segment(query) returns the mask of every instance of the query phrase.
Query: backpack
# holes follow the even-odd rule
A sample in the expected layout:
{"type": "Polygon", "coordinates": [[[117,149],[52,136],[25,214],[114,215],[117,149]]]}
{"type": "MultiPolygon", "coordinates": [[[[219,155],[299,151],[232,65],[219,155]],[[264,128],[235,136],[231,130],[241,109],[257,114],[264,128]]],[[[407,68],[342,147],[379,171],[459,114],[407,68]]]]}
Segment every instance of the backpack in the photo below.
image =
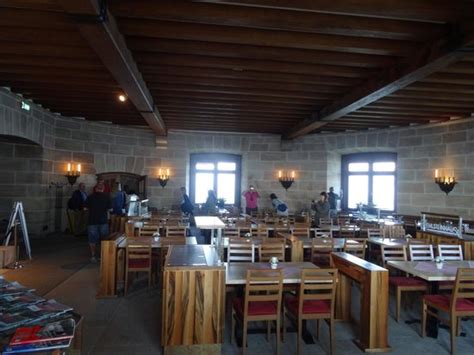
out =
{"type": "Polygon", "coordinates": [[[286,204],[281,202],[277,207],[277,210],[281,212],[285,212],[287,209],[287,208],[286,204]]]}

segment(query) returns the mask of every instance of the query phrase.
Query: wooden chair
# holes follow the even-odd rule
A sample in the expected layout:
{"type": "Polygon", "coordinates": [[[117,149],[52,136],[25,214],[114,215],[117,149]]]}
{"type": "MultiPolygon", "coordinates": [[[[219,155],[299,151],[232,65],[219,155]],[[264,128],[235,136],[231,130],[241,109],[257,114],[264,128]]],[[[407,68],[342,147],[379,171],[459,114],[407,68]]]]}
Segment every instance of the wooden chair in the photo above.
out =
{"type": "Polygon", "coordinates": [[[413,261],[432,261],[434,260],[434,256],[433,247],[431,244],[409,244],[409,250],[410,260],[413,261]]]}
{"type": "Polygon", "coordinates": [[[455,342],[457,334],[460,334],[460,324],[463,317],[474,316],[474,269],[470,268],[459,268],[457,272],[455,284],[453,291],[451,295],[425,295],[423,299],[422,322],[421,334],[423,338],[426,334],[426,318],[428,314],[436,318],[441,322],[445,323],[450,326],[451,354],[455,355],[456,346],[455,342]],[[449,316],[449,321],[444,320],[438,313],[431,310],[430,307],[445,313],[449,316]]]}
{"type": "Polygon", "coordinates": [[[228,237],[232,239],[238,238],[240,237],[239,230],[240,229],[234,228],[226,228],[222,231],[224,232],[223,235],[224,237],[228,237]]]}
{"type": "Polygon", "coordinates": [[[350,217],[337,217],[337,225],[342,226],[349,225],[350,223],[350,217]]]}
{"type": "Polygon", "coordinates": [[[152,283],[152,248],[148,246],[138,245],[128,245],[126,248],[126,259],[125,282],[124,294],[127,295],[128,289],[129,273],[134,273],[143,272],[148,274],[148,288],[150,288],[152,283]]]}
{"type": "Polygon", "coordinates": [[[447,260],[461,261],[464,260],[463,257],[462,245],[448,244],[440,244],[437,246],[438,252],[438,254],[442,259],[447,260]]]}
{"type": "Polygon", "coordinates": [[[287,317],[295,320],[297,329],[297,354],[300,354],[301,350],[302,324],[303,320],[317,320],[317,338],[319,339],[320,328],[319,320],[326,320],[329,327],[330,343],[330,354],[334,354],[334,310],[336,286],[337,274],[337,269],[303,269],[301,275],[301,282],[299,288],[298,297],[292,296],[285,297],[283,313],[283,340],[285,337],[286,329],[285,322],[287,317]]]}
{"type": "Polygon", "coordinates": [[[401,238],[405,238],[406,234],[406,232],[403,226],[399,225],[391,225],[389,226],[385,226],[384,229],[385,237],[396,239],[401,238]]]}
{"type": "Polygon", "coordinates": [[[271,328],[271,322],[276,321],[276,353],[279,354],[280,340],[280,314],[282,299],[283,273],[281,269],[272,270],[269,269],[265,270],[248,270],[246,278],[245,297],[233,299],[232,317],[231,343],[235,343],[235,329],[236,321],[241,322],[243,326],[242,349],[244,355],[247,353],[247,332],[248,322],[263,321],[267,321],[267,341],[269,339],[271,328]]]}
{"type": "Polygon", "coordinates": [[[138,233],[139,237],[152,237],[155,233],[159,233],[159,225],[155,224],[142,224],[144,225],[140,228],[139,229],[138,233]]]}
{"type": "MultiPolygon", "coordinates": [[[[395,289],[396,299],[396,321],[398,322],[400,318],[401,302],[403,292],[428,292],[428,284],[422,280],[417,278],[404,276],[389,276],[389,286],[391,286],[395,289]]],[[[405,246],[388,247],[381,245],[383,266],[387,268],[387,261],[407,261],[407,255],[405,246]]]]}
{"type": "Polygon", "coordinates": [[[274,226],[273,233],[273,237],[279,236],[277,235],[280,233],[291,233],[289,225],[277,224],[274,226]]]}
{"type": "Polygon", "coordinates": [[[356,244],[355,242],[348,239],[346,239],[345,238],[343,251],[358,257],[362,259],[365,259],[366,247],[366,240],[364,239],[358,239],[356,244]]]}
{"type": "Polygon", "coordinates": [[[264,225],[260,224],[256,229],[252,229],[251,233],[252,237],[263,238],[267,238],[268,236],[268,229],[266,225],[264,225]]]}
{"type": "Polygon", "coordinates": [[[315,228],[314,230],[315,238],[331,238],[333,237],[333,233],[332,229],[328,228],[315,228]]]}
{"type": "Polygon", "coordinates": [[[331,259],[330,255],[334,250],[334,240],[331,238],[314,238],[312,242],[311,253],[311,262],[320,267],[327,268],[331,266],[331,259]]]}
{"type": "Polygon", "coordinates": [[[281,262],[285,261],[285,244],[280,242],[274,241],[266,241],[260,245],[258,251],[259,249],[259,262],[269,262],[272,257],[275,257],[281,262]]]}
{"type": "Polygon", "coordinates": [[[302,227],[296,227],[296,226],[292,228],[292,235],[298,237],[304,237],[309,238],[310,236],[310,229],[308,226],[302,227]]]}
{"type": "Polygon", "coordinates": [[[339,238],[355,238],[356,230],[356,228],[351,226],[340,226],[339,232],[338,234],[339,238]]]}
{"type": "Polygon", "coordinates": [[[380,228],[368,228],[367,231],[367,237],[370,238],[384,238],[384,229],[380,228]]]}
{"type": "Polygon", "coordinates": [[[234,239],[230,239],[229,244],[227,250],[227,262],[255,262],[255,255],[254,248],[252,243],[237,241],[234,239]]]}
{"type": "Polygon", "coordinates": [[[320,228],[329,227],[329,228],[333,226],[333,219],[331,218],[321,218],[319,219],[319,223],[318,225],[320,228]]]}
{"type": "Polygon", "coordinates": [[[175,225],[173,226],[166,226],[166,237],[181,237],[186,236],[186,227],[182,226],[175,225]]]}

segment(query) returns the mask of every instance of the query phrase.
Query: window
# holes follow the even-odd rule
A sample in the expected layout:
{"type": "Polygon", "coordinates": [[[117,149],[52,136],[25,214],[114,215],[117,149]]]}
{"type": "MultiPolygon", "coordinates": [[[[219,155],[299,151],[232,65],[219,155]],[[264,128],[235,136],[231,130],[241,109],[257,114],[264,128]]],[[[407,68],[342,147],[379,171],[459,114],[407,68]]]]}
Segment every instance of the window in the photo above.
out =
{"type": "Polygon", "coordinates": [[[198,204],[204,204],[207,198],[209,190],[215,190],[218,199],[223,198],[226,205],[235,205],[240,207],[241,163],[241,158],[239,155],[227,154],[192,154],[190,161],[190,198],[193,203],[198,204]]]}
{"type": "Polygon", "coordinates": [[[357,209],[357,205],[361,203],[367,205],[387,211],[395,211],[396,207],[396,161],[397,157],[395,153],[363,153],[357,154],[346,155],[342,157],[343,197],[343,207],[349,209],[357,209]]]}

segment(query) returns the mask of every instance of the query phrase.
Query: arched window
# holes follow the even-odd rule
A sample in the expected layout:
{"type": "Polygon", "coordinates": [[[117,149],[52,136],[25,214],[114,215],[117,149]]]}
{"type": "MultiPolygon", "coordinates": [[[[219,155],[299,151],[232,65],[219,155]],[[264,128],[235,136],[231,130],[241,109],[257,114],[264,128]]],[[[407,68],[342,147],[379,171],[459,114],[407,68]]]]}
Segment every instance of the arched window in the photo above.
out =
{"type": "Polygon", "coordinates": [[[195,204],[201,204],[205,203],[208,194],[208,190],[215,190],[218,199],[223,198],[226,205],[234,205],[240,208],[241,168],[241,155],[213,153],[204,154],[191,154],[190,161],[190,199],[195,204]]]}
{"type": "Polygon", "coordinates": [[[344,195],[342,201],[342,207],[345,209],[357,209],[357,205],[361,203],[367,205],[386,211],[392,212],[396,210],[396,179],[397,157],[396,153],[361,153],[342,156],[342,183],[344,195]]]}

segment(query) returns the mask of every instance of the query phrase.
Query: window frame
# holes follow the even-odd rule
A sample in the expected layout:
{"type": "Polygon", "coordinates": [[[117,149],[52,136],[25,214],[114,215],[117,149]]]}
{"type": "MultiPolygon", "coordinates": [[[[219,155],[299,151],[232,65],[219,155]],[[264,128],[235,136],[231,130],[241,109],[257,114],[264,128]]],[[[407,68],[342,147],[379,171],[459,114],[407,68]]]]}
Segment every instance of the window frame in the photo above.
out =
{"type": "Polygon", "coordinates": [[[192,153],[190,156],[190,175],[189,197],[193,204],[195,203],[195,188],[196,172],[206,172],[214,174],[214,184],[213,188],[217,195],[218,173],[227,174],[232,174],[235,172],[229,171],[219,171],[217,166],[219,162],[231,162],[236,164],[235,177],[235,190],[234,203],[230,204],[226,203],[225,206],[235,206],[240,208],[241,204],[241,163],[242,159],[241,155],[225,153],[192,153]],[[195,166],[197,162],[202,163],[215,163],[215,170],[197,170],[195,166]]]}
{"type": "Polygon", "coordinates": [[[379,175],[394,175],[394,209],[392,210],[381,209],[381,211],[388,212],[397,212],[397,197],[398,191],[397,174],[398,168],[397,153],[389,152],[375,152],[373,153],[359,153],[344,155],[341,158],[341,183],[343,191],[342,205],[342,209],[346,210],[355,211],[357,208],[348,208],[348,202],[349,192],[348,187],[349,175],[368,175],[368,204],[373,203],[373,177],[379,175]],[[391,172],[373,171],[373,163],[380,162],[395,162],[395,171],[391,172]],[[369,162],[369,170],[366,172],[349,172],[349,163],[361,163],[364,162],[369,162]]]}

